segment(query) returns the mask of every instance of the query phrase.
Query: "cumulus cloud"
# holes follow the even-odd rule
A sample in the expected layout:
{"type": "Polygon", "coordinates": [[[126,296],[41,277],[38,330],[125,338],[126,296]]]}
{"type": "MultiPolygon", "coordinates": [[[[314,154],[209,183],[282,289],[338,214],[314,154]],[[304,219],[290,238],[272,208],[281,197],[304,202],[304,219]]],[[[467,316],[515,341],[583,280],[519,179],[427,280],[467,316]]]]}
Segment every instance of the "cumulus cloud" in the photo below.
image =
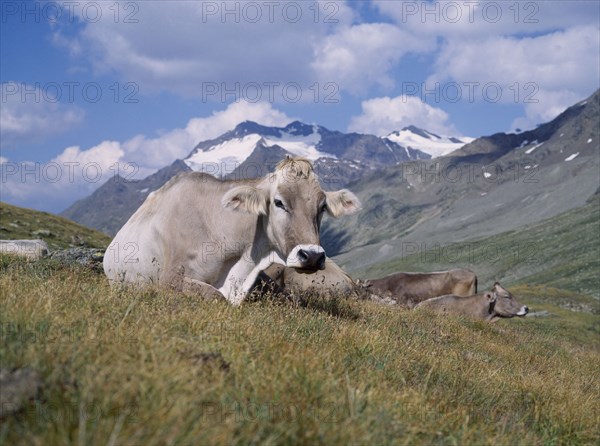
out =
{"type": "Polygon", "coordinates": [[[1,131],[0,147],[13,149],[20,144],[44,141],[51,137],[68,131],[81,123],[84,117],[83,109],[71,104],[63,104],[58,102],[51,92],[43,90],[38,86],[14,82],[1,83],[0,127],[1,131]]]}
{"type": "Polygon", "coordinates": [[[61,211],[78,199],[88,195],[112,176],[118,174],[128,179],[142,178],[171,163],[176,159],[185,157],[197,143],[204,140],[216,138],[244,120],[252,120],[268,126],[283,126],[293,120],[284,113],[274,108],[269,103],[256,103],[238,102],[231,104],[224,110],[214,112],[209,116],[190,119],[184,128],[174,129],[156,137],[138,135],[123,142],[106,140],[90,148],[84,149],[78,146],[67,147],[62,152],[47,163],[13,163],[4,158],[0,164],[0,172],[2,176],[2,199],[21,205],[54,212],[61,211]]]}
{"type": "Polygon", "coordinates": [[[421,35],[438,35],[446,38],[457,37],[485,37],[503,35],[531,35],[550,32],[575,26],[588,25],[597,25],[600,19],[600,11],[594,2],[577,2],[576,8],[571,0],[538,2],[503,2],[484,0],[473,2],[451,1],[433,1],[375,0],[374,4],[379,12],[392,19],[398,24],[414,33],[421,35]]]}
{"type": "Polygon", "coordinates": [[[315,58],[311,65],[320,79],[330,79],[335,81],[340,87],[353,93],[365,93],[368,88],[373,85],[378,85],[384,88],[392,88],[395,82],[391,73],[392,69],[402,58],[407,52],[419,52],[430,51],[435,48],[435,38],[418,38],[391,24],[377,23],[371,24],[363,24],[342,28],[325,39],[315,48],[315,58]]]}
{"type": "Polygon", "coordinates": [[[353,11],[342,1],[324,3],[320,2],[178,2],[176,9],[167,2],[150,2],[132,3],[136,8],[128,8],[128,15],[122,13],[119,20],[114,19],[115,9],[113,4],[98,4],[102,11],[102,20],[90,21],[82,8],[74,8],[81,26],[80,32],[74,35],[68,28],[58,28],[54,33],[53,42],[68,49],[71,54],[86,57],[97,72],[116,72],[123,80],[138,83],[142,92],[157,91],[169,91],[185,96],[201,96],[205,84],[217,83],[228,89],[235,89],[238,82],[242,88],[249,83],[285,83],[296,82],[306,87],[315,81],[310,67],[315,43],[321,41],[333,28],[351,23],[354,17],[353,11]]]}
{"type": "Polygon", "coordinates": [[[383,136],[409,125],[414,125],[439,134],[457,136],[457,131],[449,121],[449,116],[445,111],[427,104],[415,96],[399,96],[394,98],[383,97],[362,101],[362,114],[352,118],[348,130],[361,133],[367,133],[383,136]]]}
{"type": "MultiPolygon", "coordinates": [[[[527,117],[518,119],[519,125],[526,127],[552,119],[569,105],[587,96],[599,87],[600,71],[600,42],[598,38],[598,26],[581,26],[535,37],[520,38],[497,36],[484,39],[450,39],[443,47],[435,65],[435,71],[426,82],[431,85],[441,81],[453,81],[462,84],[477,82],[479,90],[476,99],[491,100],[482,93],[482,87],[488,84],[499,85],[501,93],[498,102],[523,103],[527,117]]],[[[492,100],[497,100],[495,91],[492,100]]]]}

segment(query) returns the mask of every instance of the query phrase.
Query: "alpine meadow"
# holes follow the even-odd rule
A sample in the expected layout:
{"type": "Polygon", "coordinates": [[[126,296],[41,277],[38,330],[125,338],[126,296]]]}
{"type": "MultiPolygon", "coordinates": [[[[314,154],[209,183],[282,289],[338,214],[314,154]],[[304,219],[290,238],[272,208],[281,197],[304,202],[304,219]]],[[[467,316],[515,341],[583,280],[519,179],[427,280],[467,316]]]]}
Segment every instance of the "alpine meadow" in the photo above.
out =
{"type": "Polygon", "coordinates": [[[0,446],[148,446],[245,445],[268,446],[595,446],[600,445],[600,8],[598,2],[583,0],[523,1],[244,0],[96,1],[73,2],[1,0],[0,9],[0,446]]]}

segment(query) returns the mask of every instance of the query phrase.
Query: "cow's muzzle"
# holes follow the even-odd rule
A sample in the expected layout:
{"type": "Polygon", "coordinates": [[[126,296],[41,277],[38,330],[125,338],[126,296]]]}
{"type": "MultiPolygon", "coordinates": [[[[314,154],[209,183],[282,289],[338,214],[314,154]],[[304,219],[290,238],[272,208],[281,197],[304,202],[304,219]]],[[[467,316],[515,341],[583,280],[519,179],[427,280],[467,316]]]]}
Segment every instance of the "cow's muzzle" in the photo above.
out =
{"type": "Polygon", "coordinates": [[[321,270],[325,268],[325,264],[326,256],[323,248],[318,245],[297,245],[289,254],[286,261],[286,266],[296,268],[315,270],[321,270]]]}
{"type": "Polygon", "coordinates": [[[522,306],[518,313],[517,312],[517,316],[524,316],[529,313],[529,308],[526,306],[522,306]]]}

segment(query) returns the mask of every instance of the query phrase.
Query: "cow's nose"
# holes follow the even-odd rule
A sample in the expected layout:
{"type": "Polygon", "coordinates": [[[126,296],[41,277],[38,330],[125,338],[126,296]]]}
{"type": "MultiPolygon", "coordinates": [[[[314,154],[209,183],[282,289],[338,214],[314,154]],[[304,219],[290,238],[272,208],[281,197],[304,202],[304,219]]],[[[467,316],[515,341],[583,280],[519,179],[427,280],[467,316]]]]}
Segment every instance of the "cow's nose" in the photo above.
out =
{"type": "Polygon", "coordinates": [[[529,311],[529,308],[526,306],[524,306],[524,311],[526,315],[529,311]]]}
{"type": "Polygon", "coordinates": [[[302,249],[298,249],[297,256],[304,268],[314,269],[318,269],[320,270],[324,269],[326,256],[323,251],[315,251],[302,249]]]}

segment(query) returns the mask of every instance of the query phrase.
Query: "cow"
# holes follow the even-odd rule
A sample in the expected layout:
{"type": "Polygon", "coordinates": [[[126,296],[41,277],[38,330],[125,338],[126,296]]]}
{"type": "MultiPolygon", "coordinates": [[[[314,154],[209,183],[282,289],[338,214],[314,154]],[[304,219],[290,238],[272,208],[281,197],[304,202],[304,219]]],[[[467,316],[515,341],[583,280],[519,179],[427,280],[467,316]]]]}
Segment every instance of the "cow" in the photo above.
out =
{"type": "Polygon", "coordinates": [[[427,299],[439,296],[451,294],[459,296],[469,296],[477,293],[477,278],[474,272],[467,269],[453,269],[448,271],[427,273],[412,272],[408,273],[400,272],[378,279],[363,281],[362,285],[373,293],[384,295],[389,295],[400,303],[411,307],[427,299]]]}
{"type": "Polygon", "coordinates": [[[35,239],[31,240],[0,240],[0,253],[19,256],[31,260],[36,260],[49,255],[49,249],[47,243],[40,239],[35,239]]]}
{"type": "Polygon", "coordinates": [[[189,281],[210,286],[222,293],[234,306],[241,303],[254,283],[258,273],[272,263],[312,270],[323,269],[326,255],[320,244],[319,229],[324,212],[334,217],[351,214],[360,210],[360,200],[347,189],[323,192],[310,161],[297,157],[288,157],[280,162],[272,173],[254,180],[224,181],[200,172],[188,172],[179,174],[158,190],[152,193],[121,229],[111,243],[104,258],[104,271],[111,282],[126,282],[140,285],[153,283],[162,286],[169,286],[182,275],[189,281]]]}
{"type": "Polygon", "coordinates": [[[469,316],[478,319],[490,322],[494,322],[501,318],[511,318],[515,316],[525,316],[529,311],[528,307],[519,303],[509,291],[496,282],[491,291],[466,297],[462,297],[455,295],[448,295],[432,298],[419,303],[414,310],[424,308],[441,313],[449,313],[469,316]]]}

